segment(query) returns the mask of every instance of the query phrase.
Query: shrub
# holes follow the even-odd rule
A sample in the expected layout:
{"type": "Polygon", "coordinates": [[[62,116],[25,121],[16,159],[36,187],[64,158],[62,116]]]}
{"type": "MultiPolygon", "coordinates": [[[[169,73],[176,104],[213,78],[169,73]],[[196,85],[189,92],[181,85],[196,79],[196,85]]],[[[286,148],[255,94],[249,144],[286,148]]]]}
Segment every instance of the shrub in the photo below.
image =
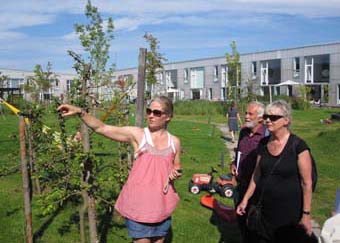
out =
{"type": "Polygon", "coordinates": [[[191,101],[186,100],[188,101],[179,101],[175,102],[174,107],[175,105],[175,113],[179,115],[208,115],[208,114],[212,115],[225,114],[227,110],[228,104],[227,106],[227,102],[219,101],[196,100],[189,100],[191,101]]]}
{"type": "Polygon", "coordinates": [[[303,99],[303,97],[293,96],[295,97],[290,97],[290,102],[292,109],[301,110],[306,110],[310,108],[310,104],[303,99]]]}

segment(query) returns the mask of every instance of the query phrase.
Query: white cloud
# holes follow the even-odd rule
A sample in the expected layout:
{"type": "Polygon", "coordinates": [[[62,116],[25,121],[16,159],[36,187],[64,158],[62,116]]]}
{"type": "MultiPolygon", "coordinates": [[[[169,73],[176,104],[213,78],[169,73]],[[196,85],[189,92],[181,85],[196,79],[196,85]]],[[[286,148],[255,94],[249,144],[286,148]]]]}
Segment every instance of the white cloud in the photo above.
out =
{"type": "MultiPolygon", "coordinates": [[[[145,41],[142,36],[145,30],[151,32],[161,41],[162,49],[171,50],[180,49],[185,53],[185,49],[202,48],[211,48],[223,46],[228,47],[229,40],[236,39],[247,44],[246,35],[254,38],[254,33],[239,35],[238,29],[250,32],[255,31],[259,34],[262,30],[275,32],[284,30],[286,22],[281,23],[280,15],[284,16],[284,22],[290,16],[295,16],[313,18],[330,17],[335,16],[340,17],[340,0],[207,0],[92,0],[92,4],[98,7],[104,18],[113,17],[115,29],[115,39],[112,43],[112,49],[113,53],[138,51],[139,47],[145,46],[145,41]]],[[[66,16],[72,21],[81,20],[87,0],[12,0],[2,1],[0,12],[0,57],[5,53],[12,56],[27,55],[22,59],[34,61],[34,57],[28,59],[28,55],[47,57],[44,60],[50,57],[57,61],[67,58],[66,50],[71,49],[81,54],[82,50],[76,33],[71,31],[74,22],[67,23],[63,22],[58,26],[61,19],[66,16]],[[40,34],[38,29],[40,25],[46,25],[57,28],[49,33],[45,32],[40,34]],[[66,35],[65,31],[70,31],[66,35]]],[[[7,61],[0,61],[0,67],[7,61]]],[[[261,40],[262,36],[252,41],[261,40]]]]}
{"type": "Polygon", "coordinates": [[[22,27],[32,26],[50,23],[54,21],[56,16],[52,15],[40,14],[21,14],[15,15],[11,13],[1,13],[0,16],[0,30],[3,29],[12,29],[22,27]]]}
{"type": "Polygon", "coordinates": [[[323,1],[315,0],[238,0],[194,0],[170,0],[166,1],[152,0],[133,0],[135,1],[118,0],[114,2],[107,0],[92,1],[103,11],[114,14],[127,14],[131,15],[148,14],[171,14],[175,15],[180,14],[185,14],[202,13],[218,11],[233,11],[241,13],[243,12],[256,13],[269,13],[294,14],[309,16],[340,16],[340,1],[336,0],[327,0],[323,1]]]}
{"type": "Polygon", "coordinates": [[[9,39],[11,40],[20,39],[24,37],[26,35],[24,35],[20,33],[9,31],[1,31],[0,29],[0,41],[3,40],[9,40],[9,39]]]}

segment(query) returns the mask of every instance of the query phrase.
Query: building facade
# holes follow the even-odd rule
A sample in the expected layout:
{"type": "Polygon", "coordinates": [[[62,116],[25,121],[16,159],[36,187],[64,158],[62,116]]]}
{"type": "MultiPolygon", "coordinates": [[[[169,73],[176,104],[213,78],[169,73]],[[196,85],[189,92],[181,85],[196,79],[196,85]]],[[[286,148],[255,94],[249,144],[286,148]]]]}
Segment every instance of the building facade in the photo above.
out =
{"type": "MultiPolygon", "coordinates": [[[[284,95],[293,96],[301,94],[301,86],[308,87],[307,91],[314,102],[320,102],[332,106],[340,106],[340,43],[329,43],[295,48],[275,50],[244,54],[240,54],[241,74],[240,86],[241,94],[245,96],[251,86],[253,92],[259,95],[284,95]],[[291,85],[280,85],[287,83],[291,85]]],[[[164,94],[179,100],[186,99],[224,100],[229,99],[226,89],[228,81],[228,68],[225,57],[217,57],[203,59],[169,63],[164,65],[164,70],[158,77],[160,87],[155,88],[155,93],[164,94]]],[[[115,76],[127,76],[132,75],[136,81],[138,73],[137,68],[130,68],[115,71],[115,76]]]]}
{"type": "MultiPolygon", "coordinates": [[[[283,95],[292,96],[301,95],[301,87],[307,87],[307,91],[313,102],[321,103],[331,106],[340,106],[340,42],[332,43],[251,53],[240,54],[240,80],[238,88],[243,96],[250,91],[258,95],[283,95]]],[[[164,70],[158,76],[158,84],[147,88],[155,95],[166,95],[176,100],[202,99],[209,100],[229,100],[227,88],[228,84],[228,67],[225,57],[218,57],[169,63],[164,65],[164,70]]],[[[72,81],[77,76],[70,74],[63,74],[57,73],[57,80],[53,80],[51,89],[43,94],[44,98],[66,96],[70,88],[72,81]]],[[[9,88],[17,88],[26,82],[34,73],[24,71],[0,69],[1,73],[9,77],[5,86],[9,88]]],[[[114,79],[122,78],[132,78],[137,81],[138,73],[138,68],[130,68],[114,71],[114,79]]],[[[100,90],[102,97],[107,97],[105,88],[100,90]]],[[[131,94],[132,99],[137,93],[135,89],[131,94]]],[[[25,91],[20,91],[20,95],[26,96],[25,91]]]]}
{"type": "MultiPolygon", "coordinates": [[[[30,96],[22,87],[30,82],[30,79],[34,76],[34,72],[18,70],[6,69],[0,69],[1,74],[8,78],[1,83],[0,90],[0,97],[6,99],[10,97],[12,99],[23,98],[29,101],[30,96]]],[[[42,91],[39,95],[39,99],[42,100],[50,101],[52,97],[55,97],[63,99],[64,95],[65,98],[70,89],[73,81],[76,77],[76,75],[59,73],[51,81],[51,86],[47,91],[42,91]]]]}

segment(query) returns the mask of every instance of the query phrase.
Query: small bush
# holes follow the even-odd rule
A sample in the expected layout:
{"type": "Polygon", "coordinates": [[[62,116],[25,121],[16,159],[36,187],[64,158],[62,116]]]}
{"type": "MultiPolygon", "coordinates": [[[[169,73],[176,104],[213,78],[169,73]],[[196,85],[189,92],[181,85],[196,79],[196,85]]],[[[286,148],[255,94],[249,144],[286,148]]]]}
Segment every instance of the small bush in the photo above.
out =
{"type": "Polygon", "coordinates": [[[310,108],[310,104],[303,99],[302,97],[294,96],[295,97],[290,97],[290,102],[292,109],[301,110],[306,110],[310,108]]]}
{"type": "Polygon", "coordinates": [[[228,106],[226,102],[221,101],[211,102],[213,101],[201,100],[191,100],[189,101],[179,101],[175,102],[174,107],[175,105],[175,113],[179,115],[208,115],[208,114],[212,115],[225,114],[228,106]]]}

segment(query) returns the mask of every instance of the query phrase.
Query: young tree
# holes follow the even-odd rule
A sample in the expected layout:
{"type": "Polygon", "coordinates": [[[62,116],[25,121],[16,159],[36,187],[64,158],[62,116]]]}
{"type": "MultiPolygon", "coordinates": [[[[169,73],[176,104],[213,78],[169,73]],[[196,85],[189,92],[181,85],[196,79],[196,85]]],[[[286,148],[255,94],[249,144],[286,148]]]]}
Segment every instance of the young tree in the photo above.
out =
{"type": "Polygon", "coordinates": [[[6,81],[8,80],[8,76],[2,74],[2,72],[0,72],[0,89],[5,87],[6,81]]]}
{"type": "MultiPolygon", "coordinates": [[[[109,59],[109,54],[110,42],[113,38],[113,22],[111,18],[108,19],[106,27],[102,26],[104,22],[97,8],[92,5],[88,0],[85,13],[90,22],[86,25],[75,24],[75,28],[85,52],[86,53],[82,56],[71,51],[68,53],[74,58],[75,62],[74,66],[79,76],[79,81],[76,86],[77,92],[74,92],[76,95],[71,102],[81,106],[85,109],[94,113],[91,109],[93,102],[87,98],[92,96],[93,88],[95,91],[95,98],[99,99],[99,88],[103,86],[113,87],[112,76],[114,64],[106,71],[107,63],[109,59]]],[[[120,189],[121,180],[127,176],[127,169],[125,170],[115,164],[111,167],[116,170],[109,173],[103,173],[102,169],[103,164],[91,151],[90,141],[91,137],[85,123],[81,123],[81,136],[83,148],[83,154],[81,183],[83,202],[79,212],[80,218],[81,241],[85,243],[85,237],[84,214],[87,207],[90,230],[90,238],[91,242],[98,242],[97,223],[97,215],[96,202],[106,202],[109,206],[107,211],[111,211],[113,203],[118,195],[117,191],[120,189]],[[116,181],[116,185],[109,184],[116,181]]],[[[113,98],[114,104],[109,111],[115,110],[119,111],[122,100],[116,92],[113,98]]],[[[126,152],[122,152],[122,146],[120,146],[120,156],[126,157],[126,152]]],[[[116,111],[114,115],[117,116],[116,111]]]]}
{"type": "Polygon", "coordinates": [[[84,50],[88,58],[88,62],[91,66],[93,72],[89,81],[89,84],[92,89],[93,90],[89,92],[95,92],[96,99],[100,99],[99,95],[99,91],[100,87],[104,86],[112,80],[112,74],[114,67],[114,63],[108,71],[106,71],[107,65],[109,58],[109,53],[110,43],[114,37],[113,33],[114,27],[113,21],[111,17],[107,19],[106,26],[104,26],[104,22],[97,8],[91,4],[91,0],[88,0],[86,7],[85,14],[90,23],[86,24],[75,24],[75,30],[78,35],[84,50]]]}
{"type": "Polygon", "coordinates": [[[148,91],[151,94],[155,87],[155,85],[158,81],[157,78],[157,74],[163,72],[163,62],[167,61],[167,59],[160,53],[159,52],[159,42],[156,37],[155,38],[152,34],[146,33],[144,34],[144,38],[149,44],[149,51],[147,51],[146,58],[146,79],[148,91]]]}
{"type": "Polygon", "coordinates": [[[227,63],[228,71],[228,81],[226,84],[226,86],[228,90],[228,97],[233,96],[233,99],[236,100],[240,99],[240,86],[241,74],[240,55],[238,51],[237,50],[236,42],[234,40],[230,45],[231,50],[231,54],[227,53],[225,54],[227,63]]]}
{"type": "Polygon", "coordinates": [[[37,64],[34,69],[34,76],[30,77],[27,83],[23,85],[23,89],[28,93],[30,94],[32,103],[36,104],[40,103],[44,101],[44,92],[47,92],[52,86],[52,82],[56,80],[57,76],[52,72],[52,65],[49,61],[46,67],[46,71],[44,71],[41,65],[37,64]]]}

